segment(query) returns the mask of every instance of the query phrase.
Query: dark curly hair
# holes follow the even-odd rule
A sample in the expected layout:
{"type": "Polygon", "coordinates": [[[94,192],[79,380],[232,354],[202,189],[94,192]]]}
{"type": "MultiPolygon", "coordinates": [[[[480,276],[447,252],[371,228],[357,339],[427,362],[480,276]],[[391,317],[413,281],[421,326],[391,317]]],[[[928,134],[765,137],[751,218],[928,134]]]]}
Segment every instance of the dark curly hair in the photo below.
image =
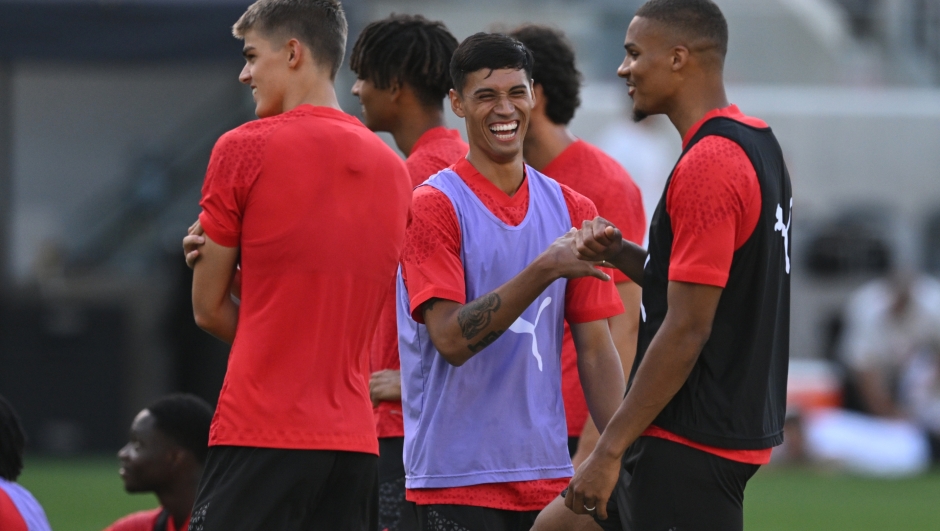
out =
{"type": "Polygon", "coordinates": [[[26,442],[26,436],[16,412],[6,399],[0,396],[0,477],[10,481],[15,481],[19,476],[23,468],[23,455],[26,442]]]}
{"type": "Polygon", "coordinates": [[[194,395],[179,393],[168,395],[159,399],[146,408],[154,418],[156,428],[183,448],[189,450],[200,464],[205,464],[208,451],[209,432],[213,413],[212,407],[204,400],[194,395]]]}
{"type": "Polygon", "coordinates": [[[510,36],[523,43],[532,53],[534,58],[533,77],[535,83],[541,85],[546,101],[546,114],[553,123],[566,126],[572,119],[581,102],[579,93],[583,77],[576,67],[574,49],[560,30],[545,26],[535,25],[524,25],[510,32],[510,36]]]}
{"type": "Polygon", "coordinates": [[[419,15],[392,15],[388,18],[370,23],[359,36],[353,48],[350,60],[350,66],[360,79],[371,81],[379,89],[385,89],[395,82],[407,84],[413,89],[423,105],[443,108],[443,101],[452,86],[451,78],[448,70],[452,56],[458,45],[457,41],[442,22],[429,20],[419,15]]]}

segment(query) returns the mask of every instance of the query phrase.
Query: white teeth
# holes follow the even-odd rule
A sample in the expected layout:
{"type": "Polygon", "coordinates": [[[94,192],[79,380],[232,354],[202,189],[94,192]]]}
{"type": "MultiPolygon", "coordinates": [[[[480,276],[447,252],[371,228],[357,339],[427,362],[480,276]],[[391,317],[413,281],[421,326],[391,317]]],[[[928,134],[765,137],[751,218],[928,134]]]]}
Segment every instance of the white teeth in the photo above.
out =
{"type": "Polygon", "coordinates": [[[507,132],[514,131],[518,128],[519,122],[513,122],[508,124],[497,124],[489,126],[490,130],[495,133],[500,132],[507,132]]]}

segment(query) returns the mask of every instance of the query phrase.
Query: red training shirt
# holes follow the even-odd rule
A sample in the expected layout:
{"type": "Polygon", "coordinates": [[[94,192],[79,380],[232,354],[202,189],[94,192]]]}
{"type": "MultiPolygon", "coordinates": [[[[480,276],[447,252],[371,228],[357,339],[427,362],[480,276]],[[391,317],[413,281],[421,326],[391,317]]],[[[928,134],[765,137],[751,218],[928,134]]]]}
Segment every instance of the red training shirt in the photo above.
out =
{"type": "MultiPolygon", "coordinates": [[[[731,140],[717,136],[707,136],[695,144],[680,160],[674,171],[666,197],[666,207],[674,233],[668,280],[725,287],[729,274],[734,252],[746,242],[756,227],[761,211],[761,190],[755,169],[742,148],[731,140]]],[[[655,426],[651,426],[641,435],[665,438],[731,460],[752,464],[766,464],[770,461],[771,449],[757,450],[732,450],[699,444],[655,426]]],[[[706,121],[718,117],[730,118],[753,127],[768,128],[767,123],[745,115],[734,104],[724,108],[710,111],[686,133],[683,139],[683,149],[706,121]]]]}
{"type": "MultiPolygon", "coordinates": [[[[116,521],[103,531],[153,531],[153,530],[162,508],[159,507],[154,509],[136,512],[123,517],[116,521]]],[[[166,531],[186,531],[189,527],[189,517],[177,527],[171,514],[167,521],[166,531]]]]}
{"type": "Polygon", "coordinates": [[[410,205],[410,179],[402,159],[356,119],[332,108],[302,105],[286,113],[248,123],[223,135],[213,150],[203,190],[200,221],[208,237],[226,247],[239,247],[242,280],[238,327],[210,434],[210,445],[350,451],[377,454],[378,448],[368,387],[370,347],[381,308],[375,301],[384,299],[394,278],[403,246],[410,205]]]}
{"type": "MultiPolygon", "coordinates": [[[[600,216],[610,221],[621,230],[624,238],[639,245],[643,244],[646,231],[646,221],[641,192],[628,173],[619,163],[596,147],[580,139],[570,145],[544,168],[544,174],[582,194],[594,203],[600,216]]],[[[565,323],[562,352],[562,387],[569,437],[580,437],[589,413],[580,380],[577,365],[577,354],[569,325],[565,323]]],[[[615,269],[612,276],[615,283],[630,282],[629,278],[619,270],[615,269]]],[[[575,224],[580,228],[580,220],[575,220],[575,224]]]]}
{"type": "MultiPolygon", "coordinates": [[[[461,237],[459,225],[453,205],[444,193],[430,186],[422,186],[415,190],[413,198],[413,222],[409,227],[402,261],[403,275],[409,291],[412,317],[423,323],[420,307],[431,298],[440,298],[466,304],[466,289],[463,266],[460,256],[461,237]]],[[[469,505],[516,511],[541,510],[567,486],[568,478],[553,479],[487,484],[450,488],[406,489],[406,499],[420,505],[435,504],[469,505]]],[[[578,323],[606,319],[623,312],[623,305],[613,284],[588,277],[568,281],[565,299],[565,317],[568,322],[578,323]]],[[[528,180],[524,180],[514,195],[509,196],[477,171],[467,159],[462,159],[452,168],[488,209],[501,220],[510,225],[519,225],[525,217],[529,202],[528,180]]],[[[590,200],[561,184],[562,192],[572,220],[593,219],[598,213],[590,200]]]]}
{"type": "Polygon", "coordinates": [[[0,528],[4,531],[28,531],[27,525],[19,510],[9,495],[2,489],[0,489],[0,528]]]}
{"type": "MultiPolygon", "coordinates": [[[[457,130],[436,127],[427,131],[419,137],[405,163],[411,178],[412,187],[416,187],[441,170],[453,165],[468,152],[469,147],[462,139],[457,130]]],[[[389,293],[384,304],[372,348],[371,368],[372,372],[383,370],[400,370],[398,343],[395,284],[394,278],[389,293]]],[[[404,437],[401,401],[382,401],[374,410],[378,438],[404,437]]]]}

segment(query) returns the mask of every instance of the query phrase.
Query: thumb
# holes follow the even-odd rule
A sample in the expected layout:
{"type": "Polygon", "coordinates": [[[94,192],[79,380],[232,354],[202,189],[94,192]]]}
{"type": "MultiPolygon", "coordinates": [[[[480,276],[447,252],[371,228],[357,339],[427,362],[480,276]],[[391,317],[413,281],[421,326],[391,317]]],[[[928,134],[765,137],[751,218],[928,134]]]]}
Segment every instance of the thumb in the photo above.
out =
{"type": "Polygon", "coordinates": [[[611,280],[610,276],[605,273],[605,272],[598,268],[603,262],[589,262],[589,270],[588,275],[594,277],[606,282],[611,280]]]}

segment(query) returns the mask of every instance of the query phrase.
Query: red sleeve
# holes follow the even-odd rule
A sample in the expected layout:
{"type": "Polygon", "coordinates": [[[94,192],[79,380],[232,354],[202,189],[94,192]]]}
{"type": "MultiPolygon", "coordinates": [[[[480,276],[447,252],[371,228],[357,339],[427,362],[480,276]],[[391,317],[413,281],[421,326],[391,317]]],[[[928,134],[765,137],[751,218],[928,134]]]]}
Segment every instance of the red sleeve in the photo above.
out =
{"type": "Polygon", "coordinates": [[[160,508],[137,512],[123,517],[113,523],[112,525],[105,529],[105,531],[152,531],[160,512],[160,508]]]}
{"type": "Polygon", "coordinates": [[[430,186],[421,186],[415,189],[412,202],[412,221],[407,230],[402,263],[403,275],[409,294],[412,317],[419,323],[424,323],[419,307],[432,298],[451,300],[461,304],[466,303],[466,288],[463,267],[460,256],[460,229],[454,208],[449,198],[442,192],[430,186]]]}
{"type": "MultiPolygon", "coordinates": [[[[623,313],[624,308],[615,285],[613,281],[606,282],[590,277],[569,280],[567,284],[565,306],[565,318],[570,323],[581,323],[604,319],[623,313]]],[[[564,185],[560,185],[573,225],[580,224],[581,220],[592,219],[598,215],[595,205],[587,198],[564,185]]],[[[605,268],[600,268],[606,273],[613,278],[613,270],[605,268]]]]}
{"type": "Polygon", "coordinates": [[[677,167],[669,187],[666,206],[671,222],[673,237],[669,274],[669,280],[725,287],[727,281],[734,252],[749,238],[755,227],[760,214],[761,200],[759,183],[753,166],[740,146],[725,137],[709,136],[700,141],[687,152],[677,167]]]}
{"type": "Polygon", "coordinates": [[[242,219],[250,190],[260,173],[262,165],[263,140],[254,134],[241,128],[226,133],[218,140],[212,151],[202,191],[200,222],[207,235],[215,242],[226,247],[239,247],[242,227],[242,219]]]}

